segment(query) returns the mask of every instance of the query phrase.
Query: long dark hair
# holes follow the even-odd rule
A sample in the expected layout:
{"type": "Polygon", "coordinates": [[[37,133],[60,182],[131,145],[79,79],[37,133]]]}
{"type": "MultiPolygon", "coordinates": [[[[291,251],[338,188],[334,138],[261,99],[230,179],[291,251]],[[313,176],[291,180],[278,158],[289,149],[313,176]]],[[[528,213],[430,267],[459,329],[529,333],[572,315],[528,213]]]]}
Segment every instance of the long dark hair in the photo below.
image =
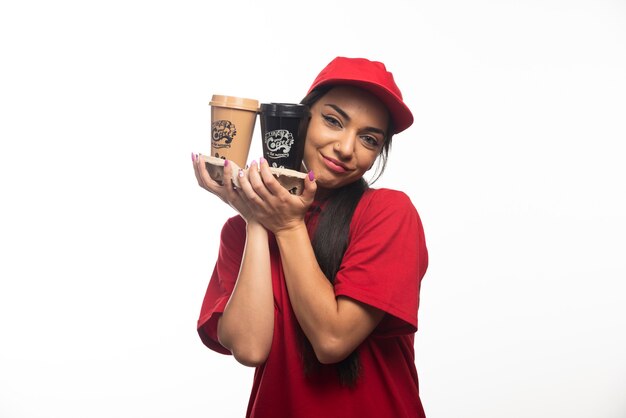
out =
{"type": "MultiPolygon", "coordinates": [[[[347,247],[351,220],[359,201],[370,185],[362,178],[354,182],[333,191],[330,195],[324,209],[320,214],[318,224],[312,242],[313,249],[320,268],[327,278],[333,285],[347,247]]],[[[335,365],[340,383],[345,386],[354,387],[361,372],[361,364],[359,359],[358,350],[354,350],[349,356],[335,365]]],[[[300,339],[304,371],[308,375],[316,371],[320,366],[310,343],[302,331],[300,333],[300,339]]],[[[372,182],[376,181],[384,171],[391,145],[393,127],[390,119],[387,129],[387,136],[381,150],[377,173],[372,182]]],[[[301,102],[311,107],[316,102],[334,86],[323,86],[309,93],[301,102]]]]}

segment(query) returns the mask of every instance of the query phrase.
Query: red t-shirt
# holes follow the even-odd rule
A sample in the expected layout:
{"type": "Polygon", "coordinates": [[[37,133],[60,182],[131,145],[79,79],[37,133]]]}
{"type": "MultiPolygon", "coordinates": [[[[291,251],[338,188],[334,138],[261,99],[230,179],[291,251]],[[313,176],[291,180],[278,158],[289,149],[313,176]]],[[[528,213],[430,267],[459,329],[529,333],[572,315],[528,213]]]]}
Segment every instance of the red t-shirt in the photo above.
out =
{"type": "MultiPolygon", "coordinates": [[[[414,354],[414,337],[417,327],[420,282],[427,268],[428,260],[422,225],[418,214],[410,200],[404,193],[387,189],[368,189],[358,204],[350,225],[349,243],[335,281],[335,294],[346,296],[383,310],[386,314],[370,336],[358,347],[362,373],[354,388],[344,387],[339,383],[334,365],[323,365],[316,374],[305,377],[299,350],[298,324],[290,303],[277,245],[274,239],[270,237],[270,251],[275,313],[273,341],[267,361],[256,369],[247,415],[253,418],[290,418],[375,417],[379,418],[424,417],[419,390],[414,354]]],[[[238,216],[228,220],[222,230],[218,259],[205,296],[198,324],[198,332],[203,342],[211,349],[224,354],[231,354],[217,341],[217,322],[231,294],[238,274],[245,241],[245,221],[238,216]]],[[[315,224],[317,220],[309,218],[309,224],[315,224]]]]}

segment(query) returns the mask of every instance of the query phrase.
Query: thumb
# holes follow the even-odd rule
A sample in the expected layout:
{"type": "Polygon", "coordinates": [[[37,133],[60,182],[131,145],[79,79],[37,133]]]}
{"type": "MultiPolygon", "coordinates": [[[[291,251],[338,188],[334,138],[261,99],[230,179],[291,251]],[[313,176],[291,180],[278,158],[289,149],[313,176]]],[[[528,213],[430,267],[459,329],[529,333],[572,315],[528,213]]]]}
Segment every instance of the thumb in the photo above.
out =
{"type": "Polygon", "coordinates": [[[313,202],[317,189],[317,183],[316,183],[313,171],[310,171],[304,180],[304,189],[302,193],[301,197],[306,205],[309,206],[313,202]]]}

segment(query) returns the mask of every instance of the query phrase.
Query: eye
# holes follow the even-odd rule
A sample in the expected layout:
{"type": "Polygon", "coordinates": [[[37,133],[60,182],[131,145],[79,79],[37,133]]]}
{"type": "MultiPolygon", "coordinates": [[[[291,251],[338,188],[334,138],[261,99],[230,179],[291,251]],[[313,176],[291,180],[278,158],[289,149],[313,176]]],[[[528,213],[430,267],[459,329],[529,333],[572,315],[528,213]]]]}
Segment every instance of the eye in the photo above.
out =
{"type": "Polygon", "coordinates": [[[328,125],[336,127],[341,127],[341,124],[339,120],[333,116],[321,114],[324,120],[328,125]]]}
{"type": "Polygon", "coordinates": [[[367,145],[373,148],[377,148],[380,142],[376,137],[369,135],[364,135],[360,137],[367,145]]]}

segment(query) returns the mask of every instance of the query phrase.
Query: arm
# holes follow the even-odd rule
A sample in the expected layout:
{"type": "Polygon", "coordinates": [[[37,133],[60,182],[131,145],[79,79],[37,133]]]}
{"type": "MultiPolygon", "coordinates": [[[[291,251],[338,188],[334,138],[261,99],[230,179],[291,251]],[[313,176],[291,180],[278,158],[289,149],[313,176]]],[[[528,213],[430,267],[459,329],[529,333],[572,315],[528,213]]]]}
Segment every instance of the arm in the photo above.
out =
{"type": "Polygon", "coordinates": [[[314,254],[305,225],[303,223],[292,229],[279,231],[276,236],[281,256],[287,287],[294,312],[305,334],[311,343],[319,361],[324,364],[340,362],[360,345],[363,340],[374,330],[384,315],[383,311],[344,296],[336,297],[332,285],[321,271],[314,254]]]}
{"type": "MultiPolygon", "coordinates": [[[[266,360],[271,347],[274,323],[274,304],[272,288],[268,239],[267,231],[255,218],[254,213],[240,195],[240,191],[234,190],[230,183],[221,186],[211,178],[206,170],[203,157],[192,156],[195,174],[200,186],[217,196],[240,213],[246,224],[246,240],[236,282],[223,313],[217,321],[217,338],[220,344],[229,350],[238,362],[248,366],[258,366],[266,360]]],[[[224,164],[224,178],[231,178],[232,165],[224,164]]]]}
{"type": "Polygon", "coordinates": [[[262,162],[260,172],[253,161],[246,177],[240,178],[240,182],[248,203],[253,207],[256,218],[269,230],[275,234],[281,255],[287,288],[294,312],[305,334],[311,343],[319,361],[323,363],[334,363],[343,360],[368,336],[384,316],[384,312],[346,297],[336,297],[333,286],[326,278],[320,268],[315,257],[304,221],[304,216],[315,195],[316,186],[312,178],[307,178],[302,196],[290,196],[271,175],[266,162],[262,162]]]}
{"type": "Polygon", "coordinates": [[[249,222],[246,227],[246,243],[240,270],[235,287],[222,316],[218,322],[218,338],[220,343],[231,351],[236,360],[247,366],[258,366],[266,360],[270,350],[272,341],[274,324],[274,304],[272,288],[268,240],[267,232],[262,225],[255,222],[249,222]]]}

